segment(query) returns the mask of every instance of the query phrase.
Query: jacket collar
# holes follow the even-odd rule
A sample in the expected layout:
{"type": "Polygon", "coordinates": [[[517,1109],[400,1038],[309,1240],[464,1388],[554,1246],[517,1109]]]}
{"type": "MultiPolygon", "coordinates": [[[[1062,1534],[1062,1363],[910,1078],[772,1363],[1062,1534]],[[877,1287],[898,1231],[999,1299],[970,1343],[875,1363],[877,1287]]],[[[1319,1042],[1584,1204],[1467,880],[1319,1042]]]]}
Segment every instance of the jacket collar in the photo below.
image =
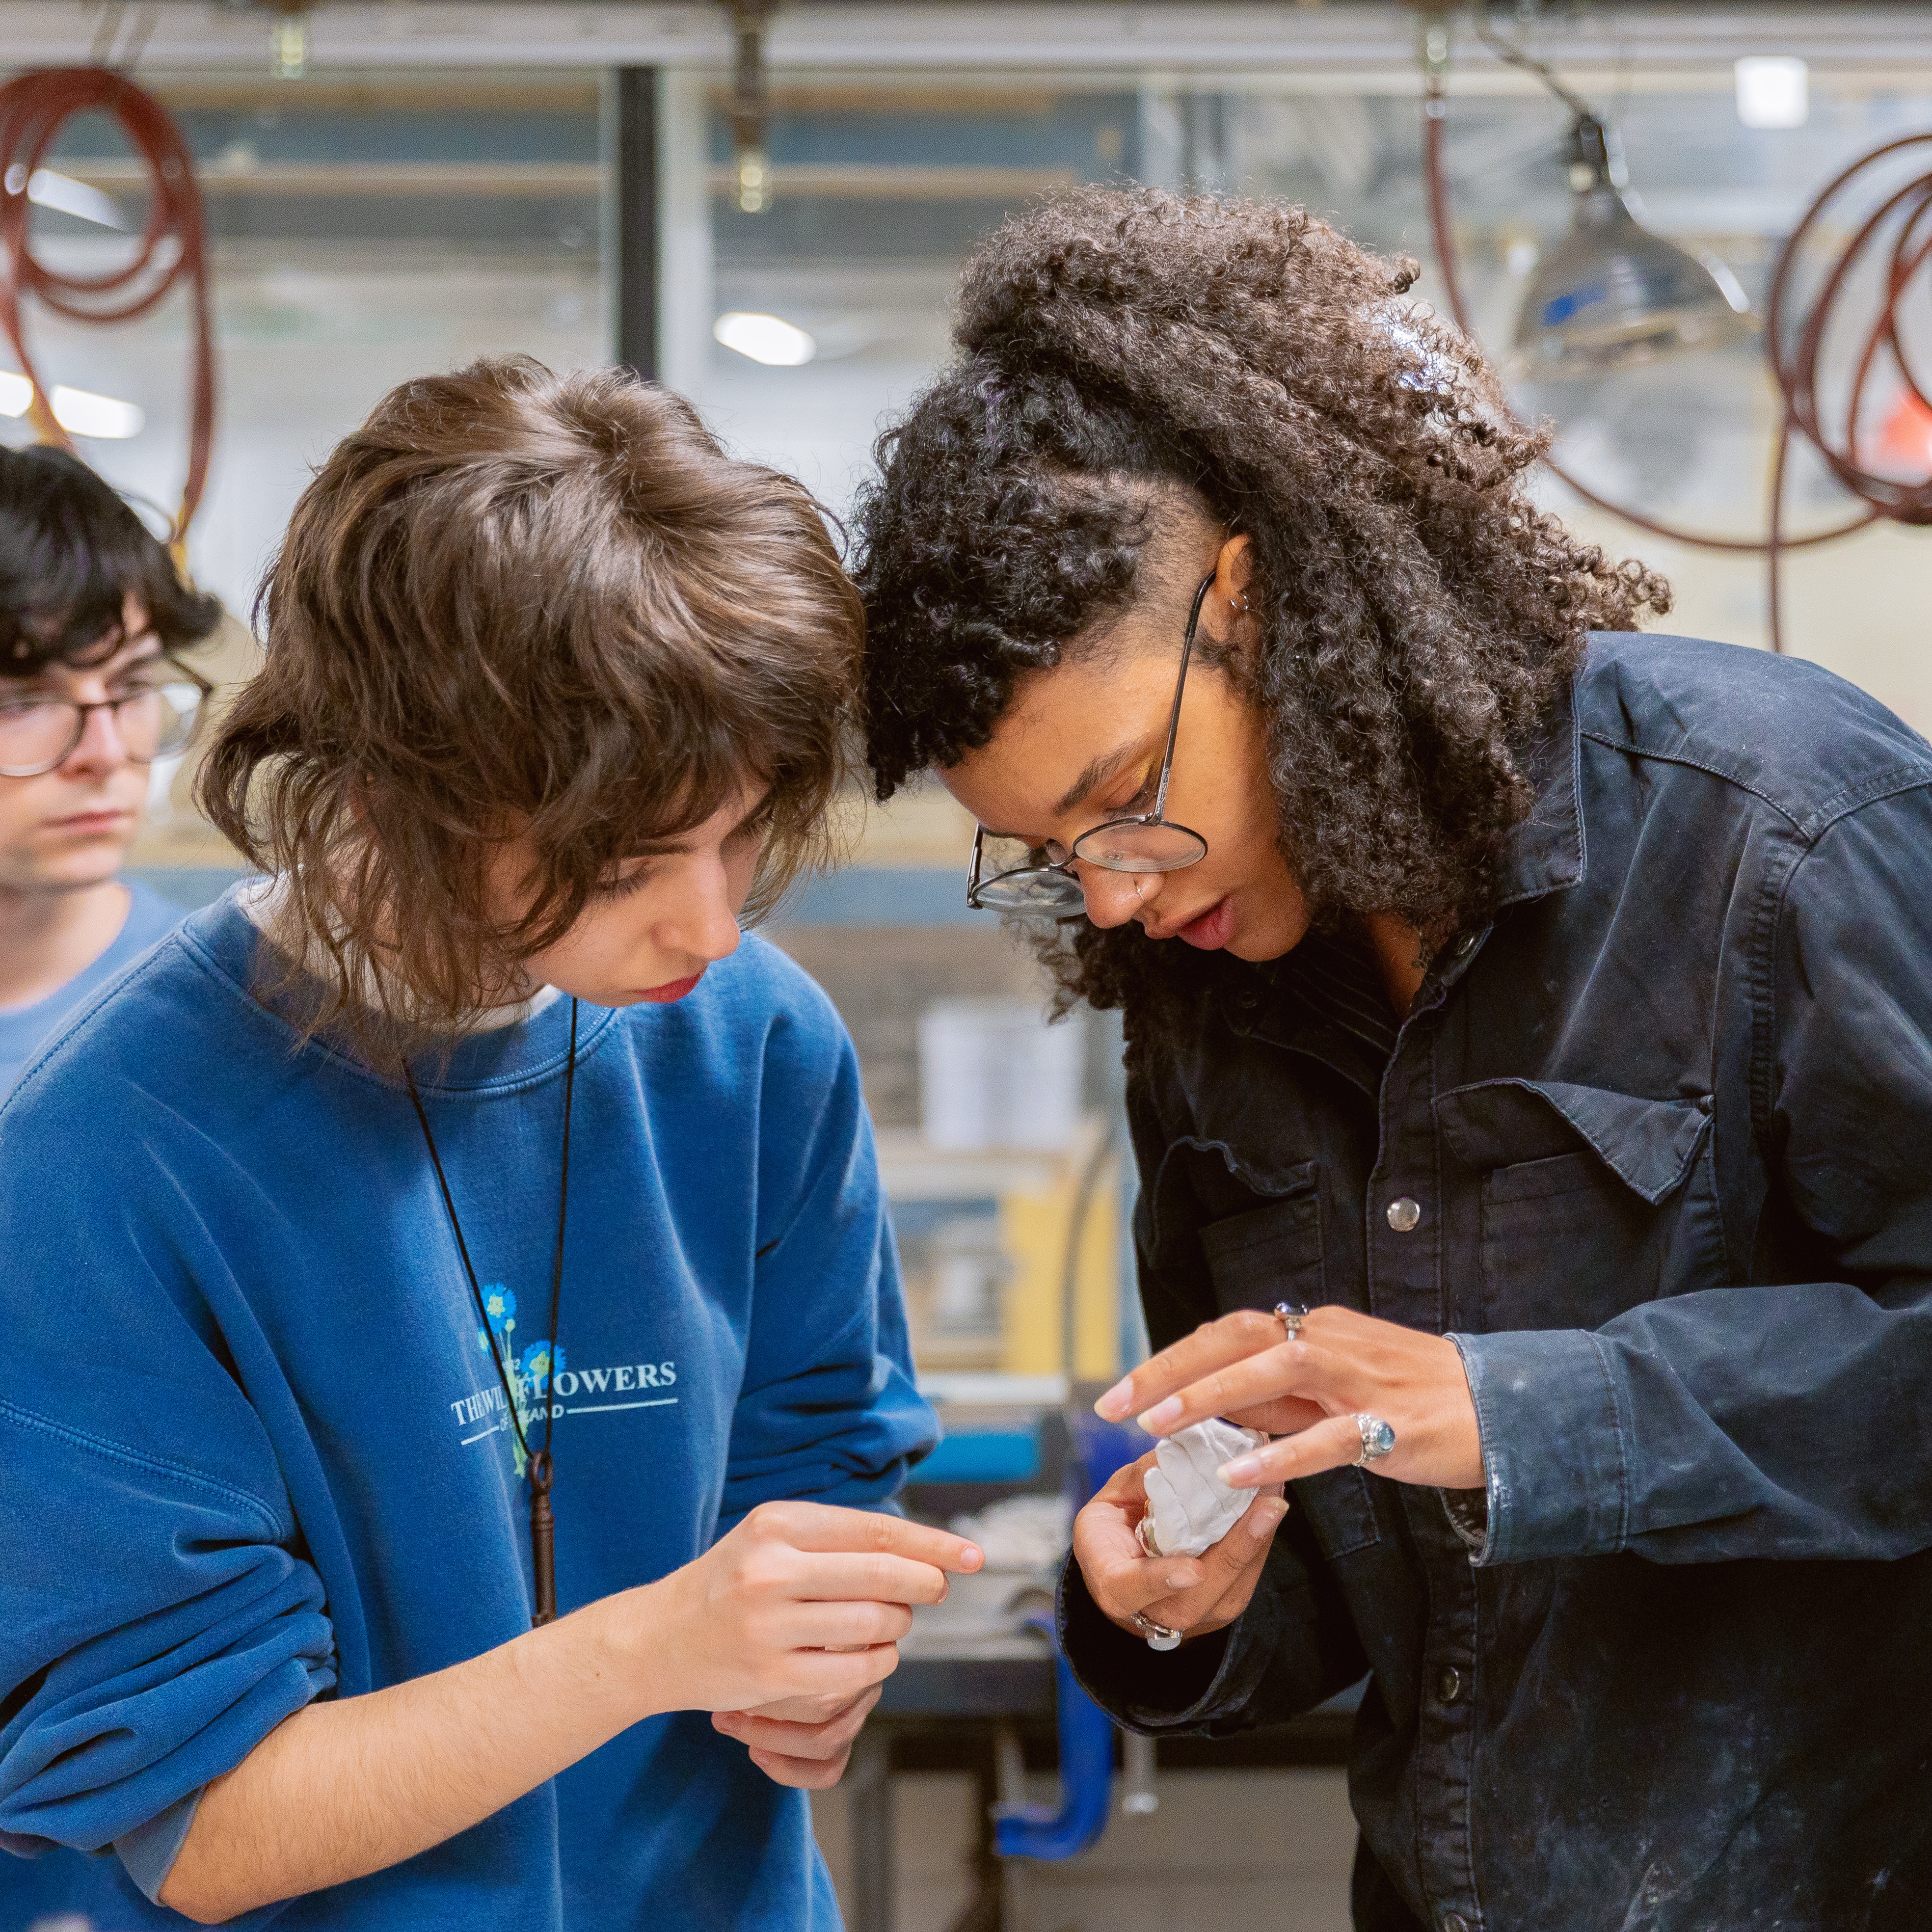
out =
{"type": "Polygon", "coordinates": [[[1497,908],[1574,886],[1583,880],[1586,867],[1586,843],[1581,802],[1580,730],[1574,680],[1565,686],[1550,716],[1547,730],[1531,751],[1528,764],[1536,795],[1529,816],[1515,830],[1498,871],[1497,908]]]}

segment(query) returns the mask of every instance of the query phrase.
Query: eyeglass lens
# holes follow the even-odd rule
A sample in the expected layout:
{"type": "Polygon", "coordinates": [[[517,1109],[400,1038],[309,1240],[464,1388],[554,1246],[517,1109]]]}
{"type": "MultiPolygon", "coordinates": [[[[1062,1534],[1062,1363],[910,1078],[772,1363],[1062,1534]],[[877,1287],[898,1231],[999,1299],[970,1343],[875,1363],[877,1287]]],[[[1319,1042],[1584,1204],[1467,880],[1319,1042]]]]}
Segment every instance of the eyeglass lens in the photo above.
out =
{"type": "MultiPolygon", "coordinates": [[[[34,776],[55,769],[75,751],[84,734],[86,714],[98,706],[83,707],[70,700],[40,697],[0,699],[0,775],[34,776]]],[[[191,736],[202,694],[193,683],[172,682],[144,687],[111,701],[116,729],[130,762],[144,764],[184,749],[191,736]]]]}

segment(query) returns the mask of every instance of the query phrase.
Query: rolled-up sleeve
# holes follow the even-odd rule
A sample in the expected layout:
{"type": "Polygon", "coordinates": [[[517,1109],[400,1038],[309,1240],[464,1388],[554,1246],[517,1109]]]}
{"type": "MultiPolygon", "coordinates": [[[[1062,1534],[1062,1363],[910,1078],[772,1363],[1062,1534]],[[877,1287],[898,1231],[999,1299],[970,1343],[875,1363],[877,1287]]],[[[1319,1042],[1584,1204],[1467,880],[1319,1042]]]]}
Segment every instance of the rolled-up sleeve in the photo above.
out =
{"type": "Polygon", "coordinates": [[[1926,1390],[1932,1386],[1932,796],[1917,788],[1850,811],[1820,835],[1780,883],[1759,994],[1761,1048],[1754,1068],[1753,1125],[1772,1160],[1774,1192],[1765,1211],[1784,1256],[1802,1256],[1820,1279],[1700,1290],[1642,1304],[1597,1330],[1458,1336],[1483,1432],[1489,1527],[1485,1564],[1630,1550],[1660,1562],[1742,1558],[1896,1558],[1932,1546],[1932,1435],[1924,1429],[1926,1390]]]}
{"type": "Polygon", "coordinates": [[[100,1414],[122,1402],[169,1399],[163,1384],[79,1361],[46,1365],[75,1400],[59,1412],[0,1399],[0,1844],[22,1852],[57,1844],[90,1852],[124,1842],[130,1870],[145,1890],[157,1889],[187,1826],[180,1808],[212,1779],[234,1768],[275,1725],[334,1683],[333,1636],[316,1571],[292,1551],[294,1526],[274,1504],[232,1481],[101,1432],[100,1414]]]}

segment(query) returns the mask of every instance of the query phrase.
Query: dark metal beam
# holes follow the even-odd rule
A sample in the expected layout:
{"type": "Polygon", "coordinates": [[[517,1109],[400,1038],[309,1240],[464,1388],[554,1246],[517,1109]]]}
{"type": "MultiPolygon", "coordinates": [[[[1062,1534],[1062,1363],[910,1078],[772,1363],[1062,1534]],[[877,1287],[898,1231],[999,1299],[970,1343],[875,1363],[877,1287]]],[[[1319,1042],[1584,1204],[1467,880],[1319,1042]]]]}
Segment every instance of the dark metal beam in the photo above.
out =
{"type": "Polygon", "coordinates": [[[658,380],[660,360],[658,311],[658,70],[655,67],[626,67],[616,70],[611,190],[613,202],[611,284],[614,294],[614,344],[616,359],[648,380],[658,380]]]}

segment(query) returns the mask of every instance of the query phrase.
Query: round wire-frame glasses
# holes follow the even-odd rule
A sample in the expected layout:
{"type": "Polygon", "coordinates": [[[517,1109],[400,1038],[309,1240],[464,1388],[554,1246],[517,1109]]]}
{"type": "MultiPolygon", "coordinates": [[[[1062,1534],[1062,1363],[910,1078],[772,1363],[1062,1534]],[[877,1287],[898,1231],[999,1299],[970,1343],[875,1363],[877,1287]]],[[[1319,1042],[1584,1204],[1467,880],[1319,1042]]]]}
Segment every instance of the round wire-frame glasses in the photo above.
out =
{"type": "Polygon", "coordinates": [[[976,827],[968,884],[967,901],[970,909],[1055,918],[1076,915],[1084,908],[1084,895],[1072,868],[1076,862],[1124,873],[1166,873],[1196,864],[1208,853],[1208,842],[1197,832],[1165,818],[1184,688],[1201,612],[1216,574],[1211,571],[1198,586],[1190,607],[1155,796],[1148,813],[1108,820],[1081,835],[1068,849],[1054,840],[1030,850],[1028,862],[984,878],[986,829],[976,827]]]}
{"type": "Polygon", "coordinates": [[[155,662],[153,670],[165,674],[148,676],[137,688],[106,700],[86,704],[44,694],[0,697],[0,777],[28,778],[54,771],[72,754],[85,736],[88,717],[96,711],[112,712],[128,762],[142,765],[181,752],[190,743],[202,705],[214,688],[207,679],[166,656],[155,662]]]}

